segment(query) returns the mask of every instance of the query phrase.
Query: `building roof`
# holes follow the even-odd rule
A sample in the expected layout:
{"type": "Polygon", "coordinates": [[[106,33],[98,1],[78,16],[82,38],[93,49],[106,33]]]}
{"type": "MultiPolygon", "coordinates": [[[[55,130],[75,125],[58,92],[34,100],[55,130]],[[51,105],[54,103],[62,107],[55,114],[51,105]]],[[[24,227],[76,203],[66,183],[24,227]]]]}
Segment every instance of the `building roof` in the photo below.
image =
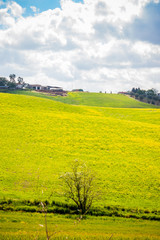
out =
{"type": "Polygon", "coordinates": [[[29,84],[29,86],[32,86],[36,87],[36,86],[40,87],[42,85],[36,84],[29,84]]]}

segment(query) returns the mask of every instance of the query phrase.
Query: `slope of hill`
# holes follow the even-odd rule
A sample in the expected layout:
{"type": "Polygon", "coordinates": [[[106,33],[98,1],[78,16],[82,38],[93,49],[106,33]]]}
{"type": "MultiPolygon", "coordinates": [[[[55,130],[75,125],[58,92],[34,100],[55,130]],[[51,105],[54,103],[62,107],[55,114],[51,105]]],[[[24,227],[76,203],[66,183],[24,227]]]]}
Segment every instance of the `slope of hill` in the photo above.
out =
{"type": "Polygon", "coordinates": [[[57,96],[53,98],[57,101],[58,101],[70,104],[79,105],[95,106],[102,107],[107,107],[126,108],[155,108],[155,106],[153,105],[144,103],[136,100],[127,96],[119,94],[111,94],[97,93],[77,92],[70,92],[69,91],[68,96],[64,97],[57,96]]]}
{"type": "Polygon", "coordinates": [[[100,188],[103,189],[103,197],[98,203],[101,207],[108,204],[119,205],[129,207],[146,207],[150,209],[156,209],[160,208],[160,198],[159,194],[160,178],[160,109],[134,109],[106,108],[83,106],[74,106],[46,99],[29,96],[24,96],[0,93],[0,133],[1,131],[0,140],[1,147],[0,156],[0,198],[29,199],[36,199],[41,197],[42,189],[45,195],[54,189],[53,199],[64,200],[59,196],[60,188],[60,184],[59,175],[68,170],[71,163],[74,159],[79,159],[87,162],[87,164],[97,172],[98,179],[100,183],[100,188]]]}
{"type": "Polygon", "coordinates": [[[118,94],[110,94],[98,93],[78,92],[68,92],[68,96],[53,96],[42,93],[31,91],[25,91],[17,90],[12,93],[14,93],[24,95],[34,96],[53,100],[69,104],[76,105],[96,106],[101,107],[106,107],[125,108],[159,108],[159,107],[152,104],[150,104],[144,103],[124,95],[118,94]]]}

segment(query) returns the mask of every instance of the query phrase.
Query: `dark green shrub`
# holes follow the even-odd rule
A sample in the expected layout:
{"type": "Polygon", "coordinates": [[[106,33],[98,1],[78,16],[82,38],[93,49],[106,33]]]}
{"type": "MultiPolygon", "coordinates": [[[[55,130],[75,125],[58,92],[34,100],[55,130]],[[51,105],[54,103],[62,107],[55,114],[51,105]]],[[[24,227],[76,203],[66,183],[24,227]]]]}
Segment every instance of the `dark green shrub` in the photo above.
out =
{"type": "Polygon", "coordinates": [[[32,204],[32,205],[39,206],[40,205],[40,201],[38,200],[34,200],[32,204]]]}
{"type": "Polygon", "coordinates": [[[32,205],[31,201],[29,200],[22,200],[21,203],[25,205],[29,205],[28,206],[32,205]]]}
{"type": "Polygon", "coordinates": [[[152,216],[148,218],[151,220],[153,220],[160,221],[160,216],[152,216]]]}
{"type": "Polygon", "coordinates": [[[37,212],[37,209],[35,207],[25,206],[19,206],[18,208],[17,206],[15,210],[18,211],[31,212],[37,212]]]}
{"type": "Polygon", "coordinates": [[[13,202],[10,198],[7,202],[9,203],[7,204],[11,204],[13,202]]]}
{"type": "Polygon", "coordinates": [[[49,201],[47,200],[45,200],[44,203],[46,206],[50,205],[49,201]]]}
{"type": "Polygon", "coordinates": [[[2,205],[9,203],[6,201],[8,200],[1,200],[0,203],[2,205]]]}
{"type": "Polygon", "coordinates": [[[145,220],[149,219],[147,218],[149,217],[145,215],[144,214],[141,218],[145,220]]]}
{"type": "Polygon", "coordinates": [[[57,205],[56,204],[54,200],[51,202],[51,206],[57,205]]]}
{"type": "Polygon", "coordinates": [[[144,213],[150,213],[150,211],[149,210],[145,210],[144,213]]]}
{"type": "Polygon", "coordinates": [[[75,211],[77,210],[77,206],[75,205],[69,205],[68,208],[72,210],[76,210],[75,211]]]}

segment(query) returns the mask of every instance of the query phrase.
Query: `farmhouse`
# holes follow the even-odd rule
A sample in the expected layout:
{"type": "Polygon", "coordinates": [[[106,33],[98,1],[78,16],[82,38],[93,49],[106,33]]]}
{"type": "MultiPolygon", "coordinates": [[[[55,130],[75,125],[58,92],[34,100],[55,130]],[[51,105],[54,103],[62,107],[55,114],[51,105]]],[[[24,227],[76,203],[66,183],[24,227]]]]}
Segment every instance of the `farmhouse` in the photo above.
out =
{"type": "Polygon", "coordinates": [[[32,84],[34,85],[29,85],[29,88],[35,90],[50,91],[63,91],[63,88],[54,86],[44,86],[37,84],[32,84]]]}
{"type": "Polygon", "coordinates": [[[49,90],[52,91],[63,91],[63,88],[54,86],[48,86],[49,90]]]}
{"type": "Polygon", "coordinates": [[[123,92],[118,92],[118,94],[124,94],[125,95],[129,93],[127,92],[125,92],[121,91],[123,92]]]}
{"type": "Polygon", "coordinates": [[[72,92],[83,92],[83,89],[73,89],[72,92]]]}
{"type": "Polygon", "coordinates": [[[5,89],[9,88],[9,87],[5,85],[6,86],[0,86],[0,89],[5,89]]]}
{"type": "Polygon", "coordinates": [[[33,84],[35,85],[29,85],[29,88],[35,90],[41,90],[42,88],[42,86],[38,84],[33,84]]]}

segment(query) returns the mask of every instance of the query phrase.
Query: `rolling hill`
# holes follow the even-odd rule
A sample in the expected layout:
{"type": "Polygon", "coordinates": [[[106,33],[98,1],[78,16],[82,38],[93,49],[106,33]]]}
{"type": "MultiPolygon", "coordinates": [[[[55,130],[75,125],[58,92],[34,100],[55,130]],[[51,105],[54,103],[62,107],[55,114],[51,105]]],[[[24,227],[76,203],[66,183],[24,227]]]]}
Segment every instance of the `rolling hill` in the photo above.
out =
{"type": "MultiPolygon", "coordinates": [[[[160,196],[159,196],[160,184],[160,109],[142,108],[122,108],[122,104],[117,107],[110,108],[117,103],[113,102],[109,107],[75,106],[39,97],[17,95],[0,93],[0,133],[1,131],[0,140],[1,147],[0,156],[0,198],[23,199],[37,199],[42,197],[42,189],[46,195],[54,189],[53,198],[61,201],[65,200],[60,196],[61,186],[59,176],[67,170],[75,158],[86,162],[96,172],[100,188],[103,192],[102,199],[99,199],[98,206],[104,206],[108,204],[132,207],[155,209],[160,209],[160,196]]],[[[131,99],[124,97],[127,102],[133,101],[138,104],[140,103],[131,99]]],[[[92,99],[87,105],[91,105],[92,99]]],[[[100,104],[100,100],[97,100],[97,104],[100,104]]],[[[81,99],[78,103],[82,103],[81,99]]]]}
{"type": "Polygon", "coordinates": [[[25,91],[17,90],[15,91],[11,91],[11,93],[23,95],[33,96],[37,97],[44,98],[61,102],[74,105],[83,105],[90,106],[105,107],[124,108],[159,108],[159,106],[156,106],[152,104],[148,104],[134,99],[128,96],[120,94],[109,94],[99,93],[79,92],[68,92],[67,96],[54,96],[47,94],[42,93],[33,91],[25,91]]]}

